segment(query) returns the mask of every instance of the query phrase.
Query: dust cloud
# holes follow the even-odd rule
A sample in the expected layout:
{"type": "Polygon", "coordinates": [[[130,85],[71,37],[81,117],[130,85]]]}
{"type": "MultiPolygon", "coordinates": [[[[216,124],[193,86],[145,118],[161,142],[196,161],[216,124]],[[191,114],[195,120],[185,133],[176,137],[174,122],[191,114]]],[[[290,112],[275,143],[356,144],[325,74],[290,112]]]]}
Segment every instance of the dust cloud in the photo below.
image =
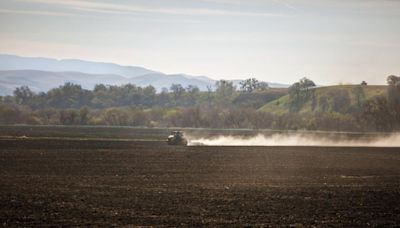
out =
{"type": "Polygon", "coordinates": [[[366,147],[400,147],[400,134],[388,134],[369,136],[359,137],[357,138],[340,135],[317,135],[313,134],[309,135],[305,134],[275,134],[268,136],[260,134],[252,137],[226,136],[218,136],[211,138],[189,138],[189,146],[203,145],[214,146],[333,146],[366,147]]]}

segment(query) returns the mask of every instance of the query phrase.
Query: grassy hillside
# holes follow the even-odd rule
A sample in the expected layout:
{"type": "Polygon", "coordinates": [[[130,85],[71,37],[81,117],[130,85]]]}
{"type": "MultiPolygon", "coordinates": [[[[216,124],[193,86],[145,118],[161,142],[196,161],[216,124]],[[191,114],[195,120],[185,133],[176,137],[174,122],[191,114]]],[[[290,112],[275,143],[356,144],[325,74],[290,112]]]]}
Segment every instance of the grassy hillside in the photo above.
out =
{"type": "Polygon", "coordinates": [[[260,92],[245,93],[241,93],[236,97],[233,99],[232,104],[238,107],[245,108],[253,108],[257,109],[261,107],[265,104],[269,102],[273,101],[279,98],[288,94],[288,92],[287,88],[270,88],[270,89],[260,92]]]}
{"type": "MultiPolygon", "coordinates": [[[[321,87],[313,89],[313,94],[303,102],[297,112],[301,113],[322,112],[339,112],[346,113],[355,110],[359,107],[359,100],[364,101],[380,95],[386,95],[387,91],[387,86],[379,86],[373,85],[369,86],[349,85],[339,85],[335,86],[321,87]],[[357,96],[357,89],[362,92],[362,95],[357,96]]],[[[261,111],[277,114],[282,114],[289,113],[293,100],[287,95],[266,104],[259,109],[261,111]]]]}

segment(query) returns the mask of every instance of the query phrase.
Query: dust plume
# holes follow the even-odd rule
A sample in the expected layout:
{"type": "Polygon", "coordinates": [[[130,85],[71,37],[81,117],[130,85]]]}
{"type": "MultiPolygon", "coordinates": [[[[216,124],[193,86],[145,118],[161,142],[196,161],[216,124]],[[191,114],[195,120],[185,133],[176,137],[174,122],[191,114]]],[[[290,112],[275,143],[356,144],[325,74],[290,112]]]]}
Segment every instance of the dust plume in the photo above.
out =
{"type": "Polygon", "coordinates": [[[260,134],[252,137],[226,136],[219,136],[211,138],[189,138],[189,146],[203,145],[216,146],[341,146],[364,147],[400,147],[400,134],[367,135],[360,137],[350,137],[346,135],[334,134],[335,135],[326,134],[328,135],[314,134],[273,134],[268,136],[260,134]]]}

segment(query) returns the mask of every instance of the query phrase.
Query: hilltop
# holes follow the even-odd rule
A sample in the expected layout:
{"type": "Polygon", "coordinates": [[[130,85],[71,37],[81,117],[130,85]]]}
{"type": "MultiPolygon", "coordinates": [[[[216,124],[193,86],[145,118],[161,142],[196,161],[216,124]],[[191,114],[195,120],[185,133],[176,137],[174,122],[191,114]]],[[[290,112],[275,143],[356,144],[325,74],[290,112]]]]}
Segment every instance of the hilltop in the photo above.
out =
{"type": "Polygon", "coordinates": [[[290,112],[305,113],[335,112],[344,113],[349,113],[353,111],[358,110],[362,102],[370,99],[376,96],[386,95],[387,91],[387,86],[381,85],[371,85],[367,86],[353,85],[337,85],[335,86],[319,87],[310,90],[310,96],[297,107],[296,110],[293,110],[293,99],[288,95],[283,96],[262,106],[259,110],[264,112],[268,112],[274,114],[285,114],[290,112]]]}

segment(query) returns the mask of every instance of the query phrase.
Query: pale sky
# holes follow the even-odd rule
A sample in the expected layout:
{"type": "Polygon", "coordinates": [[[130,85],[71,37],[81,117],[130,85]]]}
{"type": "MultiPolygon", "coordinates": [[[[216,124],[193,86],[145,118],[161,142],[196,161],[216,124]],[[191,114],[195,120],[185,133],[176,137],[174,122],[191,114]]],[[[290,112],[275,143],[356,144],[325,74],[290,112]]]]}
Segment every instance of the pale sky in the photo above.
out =
{"type": "Polygon", "coordinates": [[[194,75],[205,75],[215,79],[242,79],[252,77],[267,81],[286,83],[292,83],[302,77],[307,76],[322,85],[345,83],[358,83],[365,80],[371,84],[384,84],[386,77],[391,74],[400,75],[400,0],[189,0],[92,0],[0,0],[0,53],[57,58],[73,58],[139,66],[166,73],[184,73],[194,75]]]}

